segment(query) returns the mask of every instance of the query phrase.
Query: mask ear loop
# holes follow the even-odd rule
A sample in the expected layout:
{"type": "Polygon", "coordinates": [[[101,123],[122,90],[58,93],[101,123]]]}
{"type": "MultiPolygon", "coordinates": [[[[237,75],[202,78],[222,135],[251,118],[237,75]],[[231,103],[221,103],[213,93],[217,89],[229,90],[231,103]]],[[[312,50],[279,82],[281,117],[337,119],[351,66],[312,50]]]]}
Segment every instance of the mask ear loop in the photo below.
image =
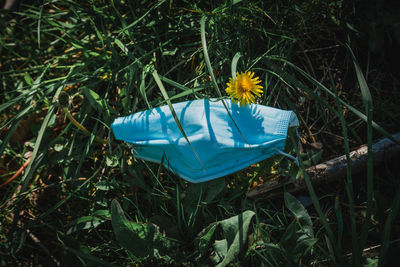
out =
{"type": "MultiPolygon", "coordinates": [[[[295,162],[297,166],[300,166],[298,159],[298,157],[295,157],[276,148],[274,149],[280,154],[291,159],[295,162]]],[[[298,130],[296,127],[296,134],[298,138],[298,151],[300,151],[300,140],[298,130]]]]}
{"type": "Polygon", "coordinates": [[[299,165],[299,163],[298,158],[293,156],[278,149],[275,149],[278,153],[291,159],[295,162],[298,167],[299,165]]]}

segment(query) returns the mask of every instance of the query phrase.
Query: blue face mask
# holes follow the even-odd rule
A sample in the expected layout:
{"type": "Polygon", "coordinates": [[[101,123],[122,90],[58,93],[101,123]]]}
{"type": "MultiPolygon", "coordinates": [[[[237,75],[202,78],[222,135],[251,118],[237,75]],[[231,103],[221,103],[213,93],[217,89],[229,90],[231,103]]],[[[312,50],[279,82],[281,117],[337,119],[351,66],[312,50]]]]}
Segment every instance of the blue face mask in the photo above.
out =
{"type": "Polygon", "coordinates": [[[129,116],[115,119],[111,126],[116,139],[125,141],[134,145],[134,156],[142,159],[160,163],[181,177],[191,182],[204,182],[233,173],[279,153],[284,149],[288,128],[300,125],[294,112],[281,110],[261,105],[253,104],[246,107],[241,107],[229,100],[224,100],[235,122],[229,117],[222,101],[212,101],[205,99],[199,100],[182,102],[173,104],[174,109],[185,132],[193,148],[188,143],[180,131],[168,106],[163,106],[133,114],[129,116]]]}

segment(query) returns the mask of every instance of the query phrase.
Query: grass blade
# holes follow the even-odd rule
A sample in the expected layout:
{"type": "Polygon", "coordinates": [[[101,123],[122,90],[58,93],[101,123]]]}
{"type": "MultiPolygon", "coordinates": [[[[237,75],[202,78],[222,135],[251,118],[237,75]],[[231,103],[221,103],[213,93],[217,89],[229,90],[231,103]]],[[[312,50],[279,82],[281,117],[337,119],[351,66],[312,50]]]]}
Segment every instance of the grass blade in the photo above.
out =
{"type": "MultiPolygon", "coordinates": [[[[325,86],[313,77],[297,66],[289,61],[286,60],[282,58],[276,57],[266,57],[269,59],[282,62],[293,68],[301,74],[311,82],[319,88],[326,92],[333,97],[336,95],[325,86]]],[[[367,116],[344,101],[340,98],[338,98],[341,104],[345,106],[356,115],[366,122],[368,120],[367,116]]],[[[374,128],[384,136],[388,138],[395,143],[398,144],[398,141],[393,138],[391,134],[379,125],[373,121],[371,121],[372,127],[374,128]]],[[[279,69],[275,66],[271,65],[271,63],[267,65],[272,66],[274,70],[278,73],[280,73],[279,69]]],[[[307,87],[303,87],[302,89],[303,89],[307,87]]]]}
{"type": "Polygon", "coordinates": [[[373,106],[371,94],[365,79],[352,51],[351,51],[350,47],[348,47],[353,61],[359,84],[363,99],[363,102],[366,110],[367,122],[367,145],[368,149],[367,162],[367,199],[366,220],[362,227],[361,236],[359,247],[359,252],[355,255],[360,257],[356,263],[358,263],[361,259],[364,246],[365,246],[372,218],[373,198],[373,164],[372,141],[373,137],[372,132],[372,126],[373,106]]]}
{"type": "Polygon", "coordinates": [[[366,81],[364,76],[358,63],[356,60],[356,59],[353,52],[349,46],[347,45],[346,45],[351,55],[355,69],[357,77],[361,91],[364,103],[366,106],[366,103],[372,105],[372,97],[366,81]]]}
{"type": "Polygon", "coordinates": [[[38,136],[35,143],[34,149],[31,156],[31,161],[26,170],[24,175],[21,180],[22,184],[21,192],[25,191],[31,179],[34,169],[31,167],[34,165],[35,159],[40,147],[43,137],[45,131],[49,122],[51,117],[55,116],[54,112],[56,105],[56,100],[61,91],[63,87],[61,86],[60,86],[54,95],[54,98],[53,103],[49,109],[46,115],[39,131],[38,136]]]}
{"type": "MultiPolygon", "coordinates": [[[[343,111],[336,88],[333,78],[330,71],[329,73],[332,84],[332,87],[337,100],[336,103],[337,103],[338,115],[341,123],[345,150],[347,166],[347,181],[345,186],[347,195],[349,200],[350,210],[350,223],[351,227],[352,245],[352,251],[357,251],[357,235],[356,228],[355,213],[354,194],[353,183],[352,179],[351,168],[350,149],[346,122],[343,115],[343,111]]],[[[353,255],[353,265],[356,265],[355,261],[355,257],[353,255]]]]}
{"type": "Polygon", "coordinates": [[[237,66],[238,60],[243,56],[239,53],[241,52],[237,52],[233,58],[232,60],[231,67],[232,79],[235,80],[236,78],[237,66]]]}
{"type": "Polygon", "coordinates": [[[188,95],[193,94],[202,90],[206,88],[202,86],[201,87],[193,88],[192,89],[184,86],[178,83],[163,76],[159,75],[160,80],[161,80],[181,90],[183,90],[183,92],[179,93],[160,102],[160,104],[164,104],[165,103],[169,100],[172,100],[180,98],[188,95]]]}
{"type": "Polygon", "coordinates": [[[90,265],[90,263],[96,263],[102,266],[112,267],[116,267],[117,265],[112,264],[97,257],[90,254],[84,253],[81,251],[73,248],[67,247],[69,246],[65,246],[62,248],[68,251],[69,251],[77,256],[87,260],[89,261],[88,265],[90,265]]]}
{"type": "Polygon", "coordinates": [[[396,196],[394,200],[389,214],[386,220],[382,240],[382,246],[379,255],[379,266],[385,266],[385,261],[389,246],[389,242],[391,230],[392,228],[393,222],[397,215],[400,207],[400,185],[395,196],[396,196]]]}
{"type": "MultiPolygon", "coordinates": [[[[208,53],[207,45],[205,35],[205,26],[206,16],[202,16],[201,21],[201,40],[203,48],[205,63],[206,61],[207,68],[215,88],[219,97],[222,98],[222,96],[221,92],[218,86],[217,82],[215,78],[211,64],[208,53]]],[[[243,135],[233,118],[224,100],[222,99],[221,100],[230,118],[233,122],[238,131],[247,144],[248,144],[247,140],[246,139],[243,135]]]]}
{"type": "Polygon", "coordinates": [[[136,25],[137,24],[147,16],[152,10],[157,8],[163,4],[167,0],[164,0],[157,3],[150,8],[139,18],[130,24],[119,31],[119,33],[125,32],[136,25]]]}
{"type": "MultiPolygon", "coordinates": [[[[302,158],[298,156],[300,167],[300,169],[302,173],[313,204],[318,214],[329,239],[329,240],[334,247],[335,257],[331,257],[332,261],[335,263],[336,261],[341,259],[341,255],[338,250],[337,245],[337,243],[333,233],[332,229],[328,223],[328,222],[325,215],[322,211],[318,198],[313,188],[311,180],[305,169],[302,158]]],[[[295,139],[295,135],[293,134],[292,133],[290,137],[297,154],[297,155],[301,155],[295,139]]]]}
{"type": "Polygon", "coordinates": [[[214,86],[216,90],[219,97],[222,98],[222,95],[216,80],[214,74],[209,57],[208,52],[206,40],[205,35],[205,26],[206,16],[202,16],[201,21],[201,40],[203,48],[204,57],[207,67],[208,71],[214,86]]]}
{"type": "Polygon", "coordinates": [[[38,48],[40,48],[40,39],[41,25],[41,21],[43,10],[44,5],[45,4],[41,5],[38,19],[37,34],[38,48]]]}
{"type": "Polygon", "coordinates": [[[145,80],[148,72],[144,69],[142,71],[141,82],[139,88],[140,92],[148,107],[150,109],[152,108],[149,102],[148,101],[146,91],[146,84],[145,80]]]}
{"type": "Polygon", "coordinates": [[[157,84],[163,96],[166,101],[177,125],[180,131],[190,146],[193,152],[200,163],[203,169],[205,172],[205,168],[194,148],[190,142],[188,137],[185,132],[174,109],[167,93],[157,72],[153,68],[152,73],[153,77],[157,84]]]}

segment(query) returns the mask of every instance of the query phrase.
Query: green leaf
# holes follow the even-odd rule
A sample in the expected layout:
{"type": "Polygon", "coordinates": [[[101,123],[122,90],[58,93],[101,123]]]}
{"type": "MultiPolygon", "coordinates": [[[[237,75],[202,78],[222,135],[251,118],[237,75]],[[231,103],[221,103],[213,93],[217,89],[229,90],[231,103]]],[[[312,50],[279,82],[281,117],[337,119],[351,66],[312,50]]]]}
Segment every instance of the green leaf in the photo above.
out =
{"type": "Polygon", "coordinates": [[[197,212],[198,206],[201,201],[210,202],[225,188],[225,179],[217,179],[206,182],[202,183],[197,183],[189,184],[186,191],[186,195],[184,205],[185,209],[185,213],[189,215],[193,215],[193,213],[197,212]]]}
{"type": "Polygon", "coordinates": [[[106,158],[106,164],[107,166],[112,168],[117,166],[119,162],[119,159],[117,155],[107,155],[106,158]]]}
{"type": "Polygon", "coordinates": [[[113,200],[111,206],[111,213],[112,227],[116,238],[120,245],[122,246],[130,252],[135,256],[139,258],[148,256],[152,253],[152,249],[146,240],[150,234],[146,226],[146,225],[134,223],[127,220],[121,207],[119,203],[115,200],[113,200]]]}
{"type": "Polygon", "coordinates": [[[204,200],[207,202],[211,202],[219,193],[223,191],[226,185],[225,183],[225,179],[223,178],[218,179],[212,180],[206,183],[207,185],[205,196],[204,200]]]}
{"type": "Polygon", "coordinates": [[[279,243],[281,249],[287,261],[288,261],[293,265],[298,265],[299,261],[300,261],[304,254],[311,250],[311,249],[318,240],[312,237],[311,237],[299,226],[297,222],[292,222],[287,228],[285,232],[282,236],[279,243]]]}
{"type": "MultiPolygon", "coordinates": [[[[79,250],[73,249],[74,248],[65,247],[66,250],[74,254],[79,257],[87,260],[89,262],[87,263],[86,263],[82,266],[89,266],[87,267],[96,266],[101,266],[116,267],[116,265],[114,265],[99,258],[88,253],[90,252],[86,251],[88,252],[82,252],[83,249],[79,250]]],[[[76,266],[74,265],[65,265],[68,266],[76,266]]]]}
{"type": "Polygon", "coordinates": [[[248,210],[240,214],[232,217],[212,224],[200,233],[197,242],[199,250],[203,253],[207,250],[208,245],[218,226],[222,229],[222,236],[225,238],[221,240],[216,240],[213,246],[216,254],[212,258],[213,262],[220,267],[225,266],[234,261],[245,246],[247,239],[247,233],[251,220],[255,214],[252,210],[248,210]]]}
{"type": "Polygon", "coordinates": [[[24,73],[23,76],[26,83],[30,86],[32,86],[33,82],[33,80],[29,74],[30,73],[24,73]]]}
{"type": "Polygon", "coordinates": [[[289,226],[281,238],[279,243],[284,253],[285,258],[292,264],[297,265],[304,254],[311,250],[311,249],[317,241],[317,240],[314,236],[311,219],[306,210],[300,202],[292,195],[286,192],[285,192],[284,196],[285,200],[285,206],[290,210],[293,215],[295,219],[289,226]]]}
{"type": "Polygon", "coordinates": [[[311,237],[313,237],[314,236],[311,219],[307,211],[304,207],[294,196],[287,192],[285,192],[284,196],[285,200],[285,204],[286,206],[291,212],[295,217],[296,220],[304,231],[306,233],[311,237]]]}
{"type": "Polygon", "coordinates": [[[176,46],[175,49],[168,50],[164,50],[162,53],[162,56],[174,56],[178,50],[178,49],[176,46]]]}
{"type": "Polygon", "coordinates": [[[102,114],[104,119],[108,122],[111,120],[111,115],[116,113],[115,112],[104,99],[100,97],[97,93],[92,90],[88,88],[84,88],[84,93],[90,104],[95,110],[102,114]]]}
{"type": "Polygon", "coordinates": [[[57,152],[59,152],[63,150],[64,146],[65,145],[59,144],[58,143],[54,145],[54,150],[57,152]]]}
{"type": "Polygon", "coordinates": [[[366,258],[366,264],[365,262],[364,267],[376,267],[378,266],[379,258],[380,257],[375,257],[377,258],[366,258]]]}
{"type": "Polygon", "coordinates": [[[214,234],[216,229],[217,229],[218,223],[213,223],[203,230],[200,234],[201,236],[197,238],[196,237],[195,243],[196,243],[199,250],[201,256],[203,256],[208,249],[209,247],[210,242],[214,234]]]}
{"type": "Polygon", "coordinates": [[[82,266],[86,267],[103,266],[116,267],[116,266],[99,258],[95,256],[90,253],[90,249],[85,245],[80,243],[74,239],[70,236],[64,235],[57,231],[57,236],[58,240],[61,244],[62,251],[61,252],[61,266],[69,267],[70,266],[78,266],[76,267],[82,266]]]}
{"type": "Polygon", "coordinates": [[[320,150],[312,150],[311,152],[303,153],[300,156],[302,157],[304,166],[307,167],[309,167],[318,164],[322,157],[323,151],[322,149],[320,150]]]}
{"type": "Polygon", "coordinates": [[[109,191],[115,189],[115,186],[113,186],[112,182],[111,182],[108,180],[102,180],[104,181],[100,181],[95,184],[95,188],[99,190],[105,191],[109,191]]]}
{"type": "Polygon", "coordinates": [[[104,222],[106,222],[109,217],[110,219],[110,214],[108,210],[97,210],[90,216],[84,216],[77,219],[67,224],[67,227],[71,227],[67,230],[66,234],[68,235],[77,231],[87,229],[93,229],[95,228],[104,222]]]}
{"type": "Polygon", "coordinates": [[[214,243],[215,256],[212,257],[212,261],[216,264],[218,264],[217,266],[226,266],[222,264],[223,261],[226,257],[228,253],[228,247],[229,247],[228,243],[226,239],[222,239],[224,240],[216,240],[214,243]],[[218,263],[222,262],[219,265],[218,263]]]}
{"type": "Polygon", "coordinates": [[[117,200],[113,200],[111,204],[111,215],[112,227],[116,238],[120,245],[126,249],[134,256],[138,258],[155,257],[160,258],[161,253],[166,255],[170,248],[173,244],[172,241],[163,236],[159,231],[158,227],[151,223],[137,223],[129,221],[125,216],[123,211],[117,200]]]}
{"type": "Polygon", "coordinates": [[[187,215],[191,215],[192,216],[196,214],[198,209],[199,203],[201,202],[203,194],[205,187],[205,183],[192,183],[190,184],[189,184],[187,189],[186,191],[186,195],[184,203],[184,210],[187,215]]]}
{"type": "Polygon", "coordinates": [[[118,39],[113,40],[116,42],[114,43],[118,45],[117,46],[121,49],[123,53],[127,55],[129,53],[129,49],[118,39]]]}
{"type": "MultiPolygon", "coordinates": [[[[216,266],[227,266],[231,262],[238,256],[245,244],[247,239],[247,234],[251,219],[256,214],[252,211],[248,210],[243,213],[220,222],[220,227],[221,225],[224,235],[224,236],[227,241],[229,247],[224,258],[222,262],[221,262],[216,266]]],[[[219,251],[215,248],[217,253],[221,254],[224,248],[220,246],[221,250],[219,251]]]]}

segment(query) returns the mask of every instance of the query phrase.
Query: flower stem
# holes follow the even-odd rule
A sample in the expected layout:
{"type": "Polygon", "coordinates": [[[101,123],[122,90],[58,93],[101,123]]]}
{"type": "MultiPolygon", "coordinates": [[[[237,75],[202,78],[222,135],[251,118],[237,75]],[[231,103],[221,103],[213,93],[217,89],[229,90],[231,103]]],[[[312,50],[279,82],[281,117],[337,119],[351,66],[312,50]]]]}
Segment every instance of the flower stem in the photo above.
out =
{"type": "MultiPolygon", "coordinates": [[[[71,122],[84,133],[89,136],[93,134],[89,131],[81,124],[76,120],[75,119],[70,113],[67,107],[63,107],[63,109],[66,115],[71,122]]],[[[96,141],[102,144],[108,144],[108,141],[100,137],[96,136],[95,137],[95,141],[96,141]]]]}

